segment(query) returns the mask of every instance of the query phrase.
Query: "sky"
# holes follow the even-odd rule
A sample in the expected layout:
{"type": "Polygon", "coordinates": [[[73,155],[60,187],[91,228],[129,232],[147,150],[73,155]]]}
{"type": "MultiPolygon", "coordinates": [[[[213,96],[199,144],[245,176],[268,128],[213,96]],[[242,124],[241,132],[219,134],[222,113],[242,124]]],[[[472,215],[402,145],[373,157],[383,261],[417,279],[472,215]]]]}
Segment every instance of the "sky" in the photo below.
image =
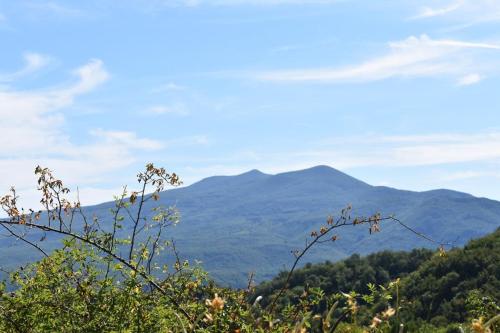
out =
{"type": "Polygon", "coordinates": [[[500,1],[494,0],[380,0],[90,0],[86,1],[0,0],[0,194],[15,185],[26,207],[37,207],[34,170],[38,164],[50,168],[79,194],[84,205],[108,201],[125,184],[134,184],[135,176],[149,161],[178,174],[186,186],[211,175],[235,175],[255,168],[272,174],[326,164],[371,184],[421,191],[445,187],[500,201],[500,1]]]}

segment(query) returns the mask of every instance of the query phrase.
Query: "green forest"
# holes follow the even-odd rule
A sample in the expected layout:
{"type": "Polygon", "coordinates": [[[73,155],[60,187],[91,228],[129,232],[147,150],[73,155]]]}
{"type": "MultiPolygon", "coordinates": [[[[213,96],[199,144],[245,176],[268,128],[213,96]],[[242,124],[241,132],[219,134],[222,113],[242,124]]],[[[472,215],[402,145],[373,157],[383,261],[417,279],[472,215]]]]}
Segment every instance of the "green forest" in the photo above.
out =
{"type": "MultiPolygon", "coordinates": [[[[0,332],[284,332],[494,332],[499,329],[500,253],[500,229],[483,238],[474,240],[463,248],[446,249],[442,243],[437,251],[418,249],[408,252],[383,251],[363,257],[355,255],[336,263],[308,264],[299,269],[310,248],[324,242],[334,243],[344,227],[368,226],[371,233],[383,232],[383,223],[397,219],[376,214],[368,217],[352,217],[348,206],[337,217],[329,216],[324,224],[312,232],[305,248],[294,253],[296,258],[294,266],[270,281],[255,286],[250,275],[248,288],[234,289],[216,284],[200,265],[182,259],[173,240],[164,241],[161,236],[166,229],[180,222],[178,212],[172,207],[154,207],[155,215],[149,220],[142,215],[145,202],[156,202],[166,186],[177,186],[180,182],[177,175],[150,164],[137,177],[142,190],[129,192],[125,189],[117,198],[107,221],[85,215],[79,202],[70,202],[64,197],[70,190],[46,168],[37,167],[38,185],[46,211],[25,211],[17,206],[18,195],[13,187],[11,193],[0,198],[0,205],[10,218],[0,220],[0,225],[11,235],[44,254],[43,258],[11,273],[9,279],[0,285],[0,332]],[[39,244],[53,234],[64,236],[60,249],[46,254],[39,244]],[[117,238],[117,231],[124,228],[125,223],[130,223],[130,235],[125,238],[117,238]],[[27,236],[32,229],[44,232],[43,238],[35,242],[27,236]],[[168,265],[157,260],[168,253],[173,259],[168,265]]],[[[427,237],[416,232],[414,237],[427,237]]]]}
{"type": "MultiPolygon", "coordinates": [[[[448,328],[442,331],[455,332],[454,327],[459,327],[460,322],[464,328],[475,318],[485,318],[492,317],[500,311],[498,304],[500,297],[500,272],[498,262],[500,262],[500,228],[493,233],[483,238],[472,241],[463,248],[455,248],[446,253],[441,253],[423,249],[417,249],[410,252],[399,252],[383,251],[363,257],[355,255],[336,263],[310,264],[295,272],[291,280],[289,289],[281,301],[281,306],[298,302],[304,291],[319,287],[327,296],[339,295],[339,292],[354,292],[360,299],[358,319],[360,323],[366,324],[387,306],[385,299],[374,300],[364,298],[376,289],[398,284],[398,295],[399,319],[392,320],[405,323],[409,331],[441,331],[437,328],[448,328]]],[[[285,272],[271,281],[263,283],[256,288],[255,295],[264,295],[263,300],[269,299],[283,284],[285,272]]],[[[318,310],[326,311],[326,303],[322,303],[318,310]]],[[[390,294],[393,302],[396,295],[393,289],[390,294]]]]}

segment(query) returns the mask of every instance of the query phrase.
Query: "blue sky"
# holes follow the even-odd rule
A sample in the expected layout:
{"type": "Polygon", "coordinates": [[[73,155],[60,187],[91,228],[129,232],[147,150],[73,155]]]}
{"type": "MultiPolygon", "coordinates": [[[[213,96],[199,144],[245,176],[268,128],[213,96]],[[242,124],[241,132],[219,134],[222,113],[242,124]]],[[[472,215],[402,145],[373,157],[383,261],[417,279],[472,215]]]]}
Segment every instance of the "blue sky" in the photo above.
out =
{"type": "Polygon", "coordinates": [[[35,205],[33,168],[38,164],[50,167],[73,187],[78,186],[83,203],[95,203],[109,199],[123,184],[132,183],[136,173],[147,162],[154,162],[180,174],[186,185],[210,175],[232,175],[256,168],[268,173],[301,169],[320,164],[329,165],[372,184],[415,190],[449,188],[500,200],[500,2],[492,0],[403,1],[337,0],[167,0],[82,1],[0,0],[0,133],[3,144],[0,153],[0,190],[4,191],[15,184],[24,196],[26,205],[35,205]]]}

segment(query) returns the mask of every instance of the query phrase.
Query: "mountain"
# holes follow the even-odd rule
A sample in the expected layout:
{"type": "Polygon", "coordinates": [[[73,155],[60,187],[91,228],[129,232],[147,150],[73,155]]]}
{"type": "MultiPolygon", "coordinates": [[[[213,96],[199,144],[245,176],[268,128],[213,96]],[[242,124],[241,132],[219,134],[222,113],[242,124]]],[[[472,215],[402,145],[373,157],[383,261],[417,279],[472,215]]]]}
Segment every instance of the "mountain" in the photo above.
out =
{"type": "MultiPolygon", "coordinates": [[[[449,190],[438,190],[422,192],[403,191],[387,187],[372,186],[328,166],[318,166],[309,169],[272,175],[253,170],[237,176],[218,176],[207,178],[189,186],[166,191],[161,194],[160,204],[169,206],[175,204],[181,215],[181,222],[164,237],[174,238],[182,257],[201,260],[203,265],[219,283],[235,286],[246,285],[248,273],[255,272],[257,281],[269,279],[293,261],[292,250],[302,248],[308,235],[322,224],[330,214],[335,215],[349,203],[353,206],[352,215],[370,215],[379,211],[382,215],[393,214],[413,228],[438,240],[451,241],[458,246],[464,245],[468,240],[493,232],[500,224],[500,202],[449,190]]],[[[366,254],[386,249],[397,250],[408,250],[418,247],[436,247],[392,222],[382,224],[382,232],[370,236],[367,228],[363,226],[338,229],[339,239],[336,243],[321,245],[309,253],[303,262],[336,261],[355,253],[366,254]]],[[[23,261],[26,252],[18,249],[20,243],[0,243],[0,249],[12,261],[23,261]]],[[[108,216],[112,202],[85,208],[90,215],[108,216]]],[[[44,246],[56,246],[58,242],[52,241],[44,246]]],[[[151,206],[147,206],[145,212],[151,212],[151,206]]]]}

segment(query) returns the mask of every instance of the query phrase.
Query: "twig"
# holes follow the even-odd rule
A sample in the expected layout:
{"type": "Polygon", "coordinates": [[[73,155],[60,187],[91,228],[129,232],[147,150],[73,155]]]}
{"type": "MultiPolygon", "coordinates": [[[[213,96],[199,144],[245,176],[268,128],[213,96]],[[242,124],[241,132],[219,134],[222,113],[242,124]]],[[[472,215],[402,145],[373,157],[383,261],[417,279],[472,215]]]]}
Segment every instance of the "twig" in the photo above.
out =
{"type": "Polygon", "coordinates": [[[370,224],[370,233],[378,231],[378,224],[382,221],[393,221],[420,237],[424,238],[430,242],[437,244],[441,247],[445,245],[449,245],[449,243],[442,243],[437,241],[422,233],[415,230],[404,223],[400,220],[392,216],[381,218],[378,213],[372,217],[352,220],[348,214],[351,208],[349,207],[342,210],[342,215],[333,223],[333,218],[329,217],[328,223],[329,227],[322,227],[319,233],[315,232],[312,233],[313,239],[309,244],[306,240],[306,247],[300,252],[296,252],[296,258],[290,270],[289,270],[283,286],[278,293],[273,299],[270,305],[270,312],[273,312],[278,300],[287,289],[291,278],[299,262],[302,258],[309,250],[313,246],[317,243],[319,244],[327,242],[333,241],[337,238],[328,239],[324,240],[329,233],[334,229],[344,226],[366,224],[370,224]]]}
{"type": "Polygon", "coordinates": [[[8,231],[11,235],[24,242],[28,244],[33,247],[39,251],[46,257],[48,257],[48,254],[39,246],[35,243],[28,240],[24,237],[15,233],[14,231],[2,223],[1,226],[8,231]]]}

